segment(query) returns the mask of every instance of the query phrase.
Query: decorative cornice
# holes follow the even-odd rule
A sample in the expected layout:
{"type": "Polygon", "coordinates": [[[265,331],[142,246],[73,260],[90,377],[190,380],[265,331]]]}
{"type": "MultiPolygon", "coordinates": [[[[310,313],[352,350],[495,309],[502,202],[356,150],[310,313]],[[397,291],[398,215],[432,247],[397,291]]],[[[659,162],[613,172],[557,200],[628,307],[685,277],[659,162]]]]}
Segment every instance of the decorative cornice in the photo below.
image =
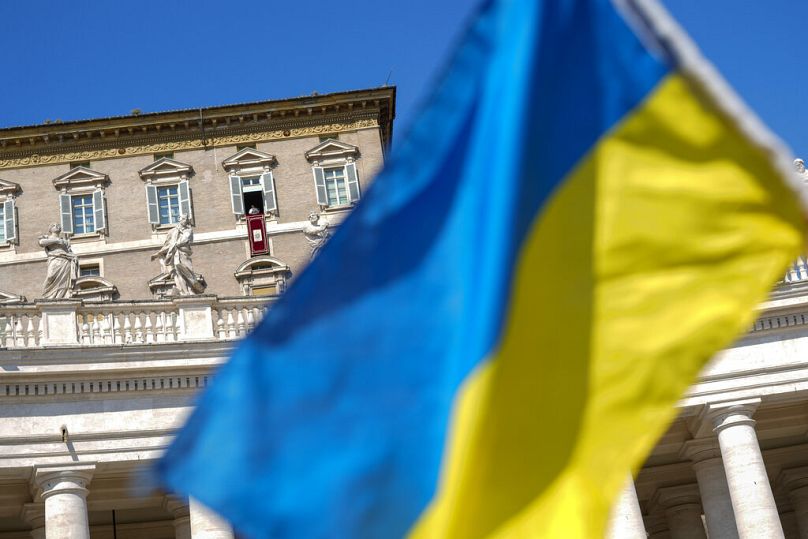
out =
{"type": "Polygon", "coordinates": [[[141,144],[57,153],[33,153],[20,157],[0,158],[0,169],[19,168],[83,161],[89,161],[194,149],[201,149],[267,141],[313,136],[322,134],[343,132],[366,128],[380,127],[377,119],[360,119],[341,123],[335,123],[293,128],[251,132],[235,135],[229,135],[159,142],[158,136],[153,143],[141,144]]]}
{"type": "Polygon", "coordinates": [[[392,128],[395,115],[396,87],[382,87],[372,89],[223,106],[16,127],[0,128],[0,168],[13,168],[117,157],[195,148],[207,148],[231,144],[240,144],[292,137],[335,134],[347,130],[378,127],[384,152],[392,141],[392,128]]]}
{"type": "Polygon", "coordinates": [[[207,387],[210,381],[209,372],[214,366],[203,368],[186,369],[188,373],[157,374],[145,376],[134,373],[117,373],[113,375],[101,376],[91,380],[89,376],[83,379],[40,381],[18,381],[8,378],[0,384],[0,403],[10,399],[16,402],[21,398],[64,398],[71,395],[103,394],[140,393],[156,391],[161,392],[185,390],[197,390],[207,387]]]}

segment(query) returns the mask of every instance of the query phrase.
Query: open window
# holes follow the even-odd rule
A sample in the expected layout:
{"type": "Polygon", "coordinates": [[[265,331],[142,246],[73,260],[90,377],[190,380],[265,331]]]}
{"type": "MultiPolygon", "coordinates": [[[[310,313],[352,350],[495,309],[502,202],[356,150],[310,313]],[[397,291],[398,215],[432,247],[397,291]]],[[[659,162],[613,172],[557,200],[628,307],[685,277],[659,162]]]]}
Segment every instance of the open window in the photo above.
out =
{"type": "Polygon", "coordinates": [[[60,191],[59,202],[60,224],[64,233],[79,237],[84,236],[99,236],[107,231],[107,220],[104,193],[104,189],[109,182],[109,178],[106,174],[93,170],[83,165],[79,165],[53,180],[54,187],[60,191]]]}
{"type": "Polygon", "coordinates": [[[245,147],[232,156],[223,161],[223,167],[228,173],[231,207],[234,215],[238,218],[250,214],[277,215],[278,207],[272,167],[276,164],[275,156],[249,147],[245,147]]]}
{"type": "Polygon", "coordinates": [[[145,181],[147,214],[149,222],[154,229],[170,227],[178,223],[181,216],[186,215],[193,221],[193,212],[189,179],[193,172],[192,166],[169,157],[162,157],[150,165],[138,171],[141,179],[145,181]]]}
{"type": "Polygon", "coordinates": [[[338,208],[348,206],[357,202],[361,196],[360,184],[355,161],[359,154],[358,148],[350,144],[333,139],[327,139],[305,153],[307,159],[311,162],[317,202],[321,209],[338,208]]]}

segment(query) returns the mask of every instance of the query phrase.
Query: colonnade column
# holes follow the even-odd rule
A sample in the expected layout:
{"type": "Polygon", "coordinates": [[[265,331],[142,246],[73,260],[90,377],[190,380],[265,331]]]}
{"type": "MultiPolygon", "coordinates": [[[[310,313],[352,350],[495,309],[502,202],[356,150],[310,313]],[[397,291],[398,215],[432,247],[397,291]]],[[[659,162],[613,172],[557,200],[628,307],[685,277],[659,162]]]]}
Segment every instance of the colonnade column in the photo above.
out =
{"type": "Polygon", "coordinates": [[[608,539],[645,539],[647,536],[635,487],[632,477],[629,475],[623,489],[620,493],[613,506],[605,537],[608,539]]]}
{"type": "Polygon", "coordinates": [[[721,454],[716,437],[712,435],[706,438],[698,438],[685,443],[682,451],[681,456],[692,461],[692,466],[695,472],[702,506],[704,510],[707,532],[710,539],[738,539],[738,532],[721,454]]]}
{"type": "Polygon", "coordinates": [[[799,532],[800,539],[808,539],[808,466],[785,469],[782,471],[777,481],[780,486],[787,491],[790,499],[799,532]]]}
{"type": "Polygon", "coordinates": [[[86,498],[88,493],[87,486],[92,478],[95,468],[95,464],[77,464],[36,466],[34,470],[34,480],[40,496],[44,501],[45,517],[45,538],[50,539],[90,539],[86,498]]]}
{"type": "Polygon", "coordinates": [[[739,536],[742,539],[783,539],[784,535],[754,427],[755,423],[752,417],[761,399],[748,399],[748,400],[708,405],[707,412],[717,434],[739,536]]]}
{"type": "Polygon", "coordinates": [[[693,484],[662,488],[658,489],[651,501],[651,506],[656,506],[662,509],[666,518],[671,539],[707,539],[702,518],[702,507],[700,503],[698,486],[693,484]]]}
{"type": "Polygon", "coordinates": [[[234,535],[231,526],[219,516],[196,500],[192,498],[190,500],[190,522],[191,534],[193,539],[233,539],[234,535]]]}

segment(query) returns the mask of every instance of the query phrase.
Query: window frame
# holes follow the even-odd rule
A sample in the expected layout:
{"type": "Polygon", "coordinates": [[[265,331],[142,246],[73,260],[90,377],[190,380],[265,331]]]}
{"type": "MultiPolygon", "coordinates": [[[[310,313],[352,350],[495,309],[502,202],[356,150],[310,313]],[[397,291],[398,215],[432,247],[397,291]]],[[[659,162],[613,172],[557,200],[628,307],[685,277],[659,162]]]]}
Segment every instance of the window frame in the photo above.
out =
{"type": "Polygon", "coordinates": [[[62,232],[76,239],[100,239],[108,233],[108,216],[105,197],[105,188],[109,181],[108,175],[81,165],[70,169],[69,171],[53,180],[53,185],[59,192],[58,198],[59,222],[62,228],[62,232]],[[83,208],[92,207],[91,211],[93,218],[93,230],[89,232],[85,231],[80,233],[75,232],[75,220],[73,198],[90,196],[91,206],[83,205],[83,208]]]}
{"type": "Polygon", "coordinates": [[[358,172],[356,168],[356,162],[352,159],[347,159],[331,160],[320,162],[315,161],[312,166],[314,181],[315,192],[317,203],[322,211],[328,211],[348,209],[352,207],[361,200],[362,195],[361,192],[358,172]],[[343,203],[338,200],[336,204],[332,204],[328,199],[328,188],[326,176],[326,170],[342,169],[342,177],[347,201],[343,203]]]}
{"type": "Polygon", "coordinates": [[[273,169],[277,162],[274,156],[252,147],[244,147],[221,163],[228,175],[228,183],[230,198],[231,210],[236,219],[237,223],[245,223],[248,210],[245,206],[244,199],[245,190],[243,182],[244,178],[258,177],[260,189],[251,189],[251,191],[261,192],[263,203],[263,214],[266,219],[277,219],[279,215],[279,204],[273,169]]]}
{"type": "Polygon", "coordinates": [[[187,215],[195,226],[195,218],[193,208],[192,191],[189,179],[193,174],[193,167],[169,157],[162,157],[138,172],[141,178],[145,182],[146,210],[147,220],[154,231],[172,229],[183,215],[187,215]],[[176,186],[179,199],[179,209],[178,220],[170,223],[162,223],[160,219],[159,194],[159,188],[176,186]]]}
{"type": "Polygon", "coordinates": [[[314,183],[315,198],[320,210],[325,212],[346,210],[352,208],[362,197],[361,183],[356,160],[360,157],[359,147],[329,136],[326,140],[321,139],[319,144],[305,153],[305,157],[311,164],[314,183]],[[325,173],[327,169],[343,168],[342,174],[348,201],[342,204],[338,197],[336,205],[329,202],[325,173]]]}

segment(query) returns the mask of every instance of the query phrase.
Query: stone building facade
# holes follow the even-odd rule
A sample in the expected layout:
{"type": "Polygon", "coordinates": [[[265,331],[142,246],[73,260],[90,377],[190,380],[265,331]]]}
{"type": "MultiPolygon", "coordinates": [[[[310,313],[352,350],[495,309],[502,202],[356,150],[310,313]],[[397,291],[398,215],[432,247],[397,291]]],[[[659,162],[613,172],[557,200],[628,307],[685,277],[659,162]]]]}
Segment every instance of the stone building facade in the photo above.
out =
{"type": "MultiPolygon", "coordinates": [[[[384,88],[262,103],[0,130],[0,354],[0,539],[232,538],[230,527],[194,501],[133,489],[144,469],[157,460],[191,409],[194,394],[209,383],[212,372],[310,259],[311,247],[305,233],[310,212],[320,212],[319,222],[337,226],[380,167],[392,135],[395,89],[384,88]],[[203,295],[173,296],[157,262],[149,261],[180,214],[191,214],[194,226],[193,266],[209,284],[203,295]],[[46,258],[37,241],[53,221],[73,230],[70,241],[83,270],[70,299],[39,300],[46,271],[46,258]],[[270,253],[252,256],[244,216],[254,204],[263,217],[270,253]]],[[[678,416],[615,506],[610,538],[808,538],[808,265],[801,259],[775,289],[750,331],[710,363],[680,402],[678,416]]]]}
{"type": "Polygon", "coordinates": [[[241,295],[246,286],[234,275],[251,256],[246,240],[245,211],[238,204],[256,205],[264,213],[271,252],[260,265],[289,267],[282,279],[292,278],[309,260],[309,245],[300,233],[311,211],[319,211],[326,222],[337,223],[354,204],[383,161],[384,152],[391,139],[395,88],[376,89],[260,103],[17,128],[0,129],[0,203],[3,209],[0,243],[0,291],[8,297],[38,298],[45,275],[45,254],[36,241],[54,222],[70,233],[73,251],[79,256],[83,274],[99,277],[115,286],[117,299],[141,299],[155,296],[148,282],[160,273],[159,263],[149,261],[149,252],[158,250],[167,232],[180,213],[189,213],[194,223],[194,266],[207,280],[210,292],[220,295],[241,295]],[[238,176],[243,183],[241,196],[233,196],[232,178],[238,176]]]}
{"type": "Polygon", "coordinates": [[[808,266],[802,258],[778,285],[767,302],[760,306],[758,319],[744,336],[713,359],[679,403],[679,414],[641,469],[635,481],[628,482],[613,512],[609,538],[614,539],[705,539],[808,538],[808,266]]]}
{"type": "Polygon", "coordinates": [[[0,129],[0,440],[0,538],[207,538],[231,538],[232,529],[194,501],[133,489],[144,470],[158,458],[191,409],[194,394],[208,384],[211,371],[228,357],[235,341],[245,335],[312,257],[312,228],[326,231],[338,226],[370,184],[390,145],[395,107],[395,88],[381,88],[240,105],[25,127],[0,129]],[[193,223],[192,267],[208,284],[203,294],[180,295],[159,262],[151,259],[184,214],[193,223]],[[39,239],[53,223],[59,224],[78,260],[80,273],[66,299],[41,300],[48,263],[39,239]],[[262,221],[268,253],[254,253],[248,237],[248,218],[252,225],[262,221]]]}

